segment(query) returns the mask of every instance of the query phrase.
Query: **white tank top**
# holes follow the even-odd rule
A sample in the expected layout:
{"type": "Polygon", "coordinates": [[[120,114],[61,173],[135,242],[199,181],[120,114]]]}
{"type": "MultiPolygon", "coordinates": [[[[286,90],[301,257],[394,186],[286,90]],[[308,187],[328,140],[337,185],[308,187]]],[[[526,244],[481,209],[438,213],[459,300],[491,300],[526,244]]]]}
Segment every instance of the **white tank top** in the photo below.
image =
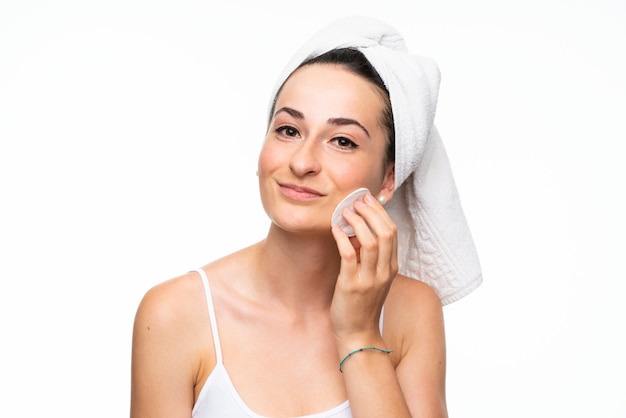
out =
{"type": "MultiPolygon", "coordinates": [[[[239,396],[224,366],[214,306],[207,277],[203,269],[197,270],[201,277],[205,291],[216,356],[216,365],[203,386],[192,411],[192,418],[267,418],[252,411],[239,396]]],[[[349,402],[347,400],[341,404],[329,410],[322,412],[297,418],[352,418],[349,402]]]]}

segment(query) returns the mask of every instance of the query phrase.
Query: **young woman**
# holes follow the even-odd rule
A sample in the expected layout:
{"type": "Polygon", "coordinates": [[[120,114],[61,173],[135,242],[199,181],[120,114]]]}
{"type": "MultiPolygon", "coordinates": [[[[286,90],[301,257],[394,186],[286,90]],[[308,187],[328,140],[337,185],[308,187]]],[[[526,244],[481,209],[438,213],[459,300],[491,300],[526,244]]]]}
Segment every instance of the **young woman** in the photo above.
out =
{"type": "MultiPolygon", "coordinates": [[[[445,344],[441,294],[418,278],[398,274],[398,238],[404,236],[383,205],[392,201],[398,184],[395,164],[397,112],[385,82],[360,48],[327,48],[319,54],[310,54],[280,83],[271,106],[269,126],[258,163],[259,188],[263,206],[271,221],[265,240],[148,290],[137,311],[133,341],[131,417],[447,417],[445,393],[445,344]],[[329,221],[334,210],[343,198],[360,187],[371,191],[341,213],[354,232],[353,237],[329,221]]],[[[373,22],[365,20],[356,25],[364,28],[373,22]]],[[[475,284],[463,286],[462,294],[475,284]]]]}

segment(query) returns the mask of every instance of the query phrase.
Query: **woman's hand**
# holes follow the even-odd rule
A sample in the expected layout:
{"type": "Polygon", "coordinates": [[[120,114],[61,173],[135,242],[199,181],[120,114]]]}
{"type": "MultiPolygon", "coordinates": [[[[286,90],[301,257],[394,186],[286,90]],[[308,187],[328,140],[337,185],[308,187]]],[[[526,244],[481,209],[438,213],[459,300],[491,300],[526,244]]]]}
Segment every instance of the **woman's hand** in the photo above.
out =
{"type": "Polygon", "coordinates": [[[355,237],[350,238],[339,228],[333,225],[332,232],[337,244],[341,258],[341,266],[331,307],[331,316],[341,356],[352,350],[369,345],[380,345],[382,341],[379,328],[379,321],[382,308],[391,284],[397,273],[397,230],[395,224],[382,206],[372,195],[369,194],[354,204],[354,209],[345,209],[343,215],[356,233],[355,237]]]}

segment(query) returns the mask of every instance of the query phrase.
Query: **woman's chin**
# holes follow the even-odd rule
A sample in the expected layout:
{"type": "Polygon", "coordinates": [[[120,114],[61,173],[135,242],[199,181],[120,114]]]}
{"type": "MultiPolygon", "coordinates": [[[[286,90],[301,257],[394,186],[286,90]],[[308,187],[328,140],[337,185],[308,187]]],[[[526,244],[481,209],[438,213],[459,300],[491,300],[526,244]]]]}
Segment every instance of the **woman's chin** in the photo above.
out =
{"type": "Polygon", "coordinates": [[[330,222],[327,225],[315,224],[310,221],[280,221],[273,219],[272,222],[274,227],[283,233],[296,235],[300,237],[309,237],[313,238],[318,237],[332,236],[330,222]]]}

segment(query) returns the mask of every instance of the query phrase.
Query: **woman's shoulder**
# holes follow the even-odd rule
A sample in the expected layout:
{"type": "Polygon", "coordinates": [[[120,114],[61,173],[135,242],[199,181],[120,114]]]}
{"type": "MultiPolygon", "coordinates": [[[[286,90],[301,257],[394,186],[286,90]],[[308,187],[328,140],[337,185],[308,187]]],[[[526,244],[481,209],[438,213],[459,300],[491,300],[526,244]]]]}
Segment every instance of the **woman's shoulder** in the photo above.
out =
{"type": "Polygon", "coordinates": [[[427,284],[419,280],[407,277],[399,274],[394,280],[390,289],[388,300],[394,306],[400,305],[405,310],[412,307],[430,309],[441,309],[441,302],[439,297],[433,288],[427,284]]]}
{"type": "Polygon", "coordinates": [[[390,337],[402,342],[404,348],[409,343],[428,338],[434,333],[439,334],[443,326],[443,314],[441,301],[435,290],[424,282],[404,276],[398,275],[392,285],[385,303],[385,329],[390,332],[390,337]]]}
{"type": "Polygon", "coordinates": [[[136,391],[143,394],[170,393],[169,399],[186,402],[196,389],[215,364],[215,354],[212,350],[212,339],[210,331],[210,320],[205,299],[202,282],[197,272],[190,272],[155,285],[144,294],[136,312],[133,329],[133,386],[136,391]]]}
{"type": "Polygon", "coordinates": [[[144,295],[137,310],[136,321],[146,321],[151,324],[164,328],[177,328],[182,324],[187,323],[191,316],[195,315],[203,300],[200,296],[204,294],[202,288],[202,283],[197,272],[188,272],[177,277],[167,280],[156,285],[149,289],[144,295]]]}
{"type": "MultiPolygon", "coordinates": [[[[191,320],[206,317],[208,313],[204,287],[198,271],[193,270],[157,284],[148,290],[144,295],[138,307],[137,314],[137,319],[148,319],[165,327],[177,328],[183,325],[191,323],[191,320]]],[[[211,282],[211,286],[219,284],[220,278],[228,276],[233,265],[241,264],[241,260],[246,248],[213,261],[202,267],[211,282]]]]}

